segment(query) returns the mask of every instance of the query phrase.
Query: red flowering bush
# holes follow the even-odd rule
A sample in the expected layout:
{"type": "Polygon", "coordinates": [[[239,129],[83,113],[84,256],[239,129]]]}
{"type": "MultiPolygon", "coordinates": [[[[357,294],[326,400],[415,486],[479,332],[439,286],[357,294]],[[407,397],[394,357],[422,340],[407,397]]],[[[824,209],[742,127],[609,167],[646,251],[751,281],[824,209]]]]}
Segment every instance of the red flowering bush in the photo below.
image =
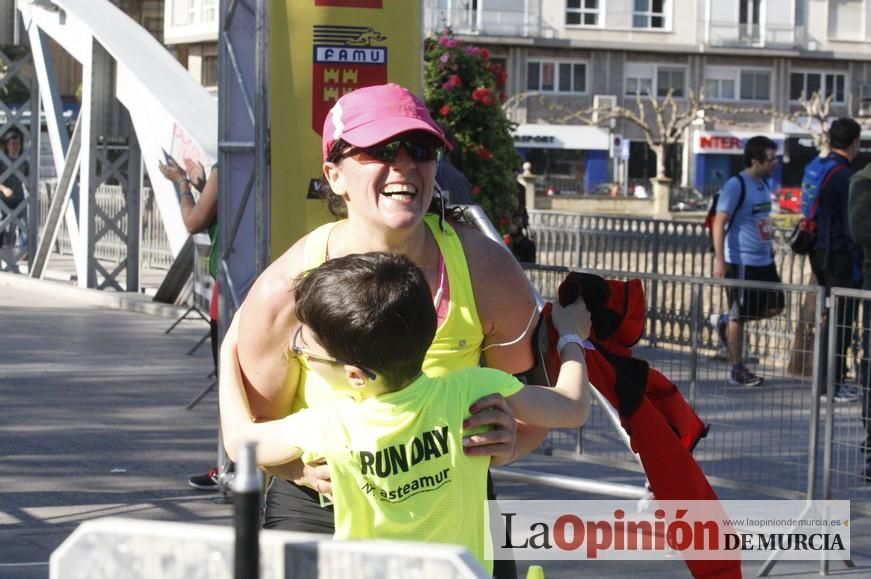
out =
{"type": "Polygon", "coordinates": [[[508,73],[499,65],[490,61],[489,49],[464,44],[447,29],[440,36],[428,38],[425,44],[425,99],[430,110],[437,112],[436,119],[451,130],[462,148],[463,171],[473,186],[472,191],[495,225],[504,229],[517,208],[517,189],[515,175],[522,162],[515,149],[511,133],[512,124],[501,107],[506,97],[504,90],[508,73]]]}

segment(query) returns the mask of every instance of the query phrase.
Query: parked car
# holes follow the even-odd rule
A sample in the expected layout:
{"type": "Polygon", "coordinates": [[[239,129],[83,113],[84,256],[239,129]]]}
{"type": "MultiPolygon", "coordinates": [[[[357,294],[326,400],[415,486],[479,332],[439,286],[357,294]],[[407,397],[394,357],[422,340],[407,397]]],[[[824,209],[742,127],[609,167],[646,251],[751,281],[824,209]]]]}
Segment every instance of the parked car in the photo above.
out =
{"type": "Polygon", "coordinates": [[[684,211],[706,211],[709,200],[703,196],[701,192],[691,187],[680,187],[672,189],[671,198],[671,211],[675,212],[684,211]]]}
{"type": "Polygon", "coordinates": [[[786,188],[780,188],[775,194],[776,200],[780,207],[780,212],[787,213],[797,214],[801,212],[801,191],[800,187],[790,187],[786,188]]]}

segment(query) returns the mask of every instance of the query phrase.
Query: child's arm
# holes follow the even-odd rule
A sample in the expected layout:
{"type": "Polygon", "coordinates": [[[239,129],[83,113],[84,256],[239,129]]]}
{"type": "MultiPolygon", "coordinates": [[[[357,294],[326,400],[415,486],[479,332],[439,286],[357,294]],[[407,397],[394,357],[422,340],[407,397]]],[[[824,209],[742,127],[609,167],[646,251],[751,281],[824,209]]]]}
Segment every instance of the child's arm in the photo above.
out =
{"type": "MultiPolygon", "coordinates": [[[[237,461],[237,452],[242,442],[257,442],[257,463],[261,466],[281,465],[299,458],[303,451],[288,442],[287,432],[292,431],[294,420],[301,421],[305,418],[298,413],[283,419],[258,423],[254,421],[245,393],[239,365],[236,361],[237,356],[236,339],[223,341],[220,358],[219,405],[222,436],[225,448],[232,461],[237,461]]],[[[238,317],[230,325],[227,335],[238,335],[238,317]]]]}
{"type": "MultiPolygon", "coordinates": [[[[591,395],[582,347],[578,343],[568,342],[560,351],[562,362],[560,373],[555,388],[529,385],[506,399],[513,411],[515,417],[530,424],[552,428],[563,427],[575,427],[583,425],[589,417],[591,402],[591,395]]],[[[553,315],[554,324],[561,337],[575,333],[581,340],[587,339],[590,331],[590,315],[583,301],[579,301],[564,308],[554,302],[553,315]]]]}

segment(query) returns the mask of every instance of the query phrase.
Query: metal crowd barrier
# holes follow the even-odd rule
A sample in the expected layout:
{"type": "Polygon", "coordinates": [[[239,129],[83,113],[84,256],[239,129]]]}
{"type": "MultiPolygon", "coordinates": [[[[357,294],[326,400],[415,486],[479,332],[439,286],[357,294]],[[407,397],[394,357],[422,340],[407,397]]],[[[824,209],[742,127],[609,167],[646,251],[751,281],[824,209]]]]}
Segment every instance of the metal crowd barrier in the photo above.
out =
{"type": "MultiPolygon", "coordinates": [[[[632,351],[671,378],[705,423],[712,425],[709,435],[699,443],[694,455],[714,485],[782,498],[803,498],[818,495],[816,485],[822,457],[826,447],[818,429],[820,410],[820,365],[812,362],[821,358],[820,330],[823,326],[824,294],[820,287],[614,271],[585,270],[605,277],[619,279],[640,278],[645,288],[648,314],[644,337],[632,351]],[[785,296],[785,310],[777,317],[745,323],[745,357],[754,371],[765,378],[764,385],[754,388],[728,384],[731,365],[726,359],[717,359],[718,338],[709,318],[726,310],[726,287],[781,290],[785,296]]],[[[580,430],[554,430],[542,450],[566,458],[640,472],[640,468],[600,408],[595,406],[589,422],[580,430]]],[[[545,298],[552,298],[569,268],[524,265],[527,275],[545,298]]]]}
{"type": "MultiPolygon", "coordinates": [[[[664,220],[630,217],[595,215],[538,210],[529,210],[529,236],[536,243],[537,263],[569,267],[704,277],[711,277],[714,256],[710,251],[709,231],[700,222],[664,220]]],[[[795,255],[788,247],[787,240],[791,230],[774,229],[774,259],[784,283],[795,284],[808,283],[811,277],[810,265],[805,258],[795,255]]]]}
{"type": "Polygon", "coordinates": [[[869,433],[871,429],[871,401],[869,397],[871,378],[871,291],[864,291],[834,288],[831,295],[831,314],[828,320],[829,337],[826,359],[828,394],[824,409],[825,418],[824,430],[823,499],[851,499],[851,508],[871,515],[871,452],[869,433]],[[836,388],[856,390],[859,396],[857,401],[835,403],[832,397],[836,388]],[[837,378],[837,365],[843,365],[842,378],[837,378]],[[839,350],[836,337],[840,333],[843,345],[839,350]]]}

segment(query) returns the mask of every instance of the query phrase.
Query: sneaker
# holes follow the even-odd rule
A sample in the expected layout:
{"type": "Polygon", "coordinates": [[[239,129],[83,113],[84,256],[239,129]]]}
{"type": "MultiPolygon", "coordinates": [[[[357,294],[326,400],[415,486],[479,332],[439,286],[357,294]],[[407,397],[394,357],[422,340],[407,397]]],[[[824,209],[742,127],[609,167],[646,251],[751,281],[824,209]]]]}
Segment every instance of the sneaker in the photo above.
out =
{"type": "Polygon", "coordinates": [[[195,489],[208,491],[217,490],[218,486],[218,472],[217,468],[212,468],[206,474],[191,476],[188,480],[188,484],[195,489]]]}
{"type": "Polygon", "coordinates": [[[728,347],[724,344],[720,344],[718,348],[716,353],[711,356],[711,360],[718,361],[727,362],[731,360],[730,353],[728,347]]]}
{"type": "Polygon", "coordinates": [[[745,367],[740,366],[732,369],[729,380],[729,384],[735,385],[739,385],[747,387],[757,387],[763,385],[764,379],[754,374],[745,367]]]}
{"type": "MultiPolygon", "coordinates": [[[[847,403],[856,401],[859,399],[859,395],[858,391],[848,386],[842,386],[835,394],[832,400],[836,403],[847,403]]],[[[820,396],[821,401],[826,402],[828,397],[825,393],[820,396]]]]}

